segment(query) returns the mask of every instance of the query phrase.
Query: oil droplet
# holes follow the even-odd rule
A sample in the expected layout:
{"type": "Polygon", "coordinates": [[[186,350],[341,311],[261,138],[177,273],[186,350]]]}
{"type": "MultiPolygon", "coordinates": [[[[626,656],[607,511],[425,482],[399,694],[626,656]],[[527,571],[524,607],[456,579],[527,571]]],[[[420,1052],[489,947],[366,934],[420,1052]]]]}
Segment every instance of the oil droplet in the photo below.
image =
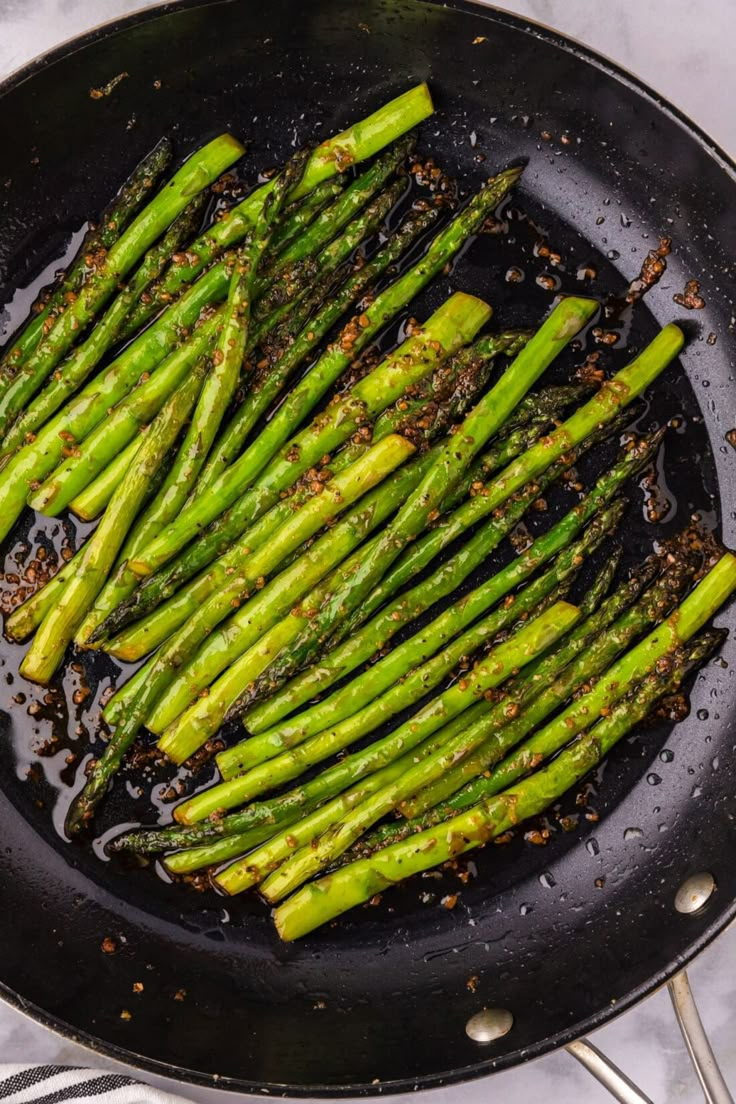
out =
{"type": "Polygon", "coordinates": [[[610,249],[607,253],[607,257],[612,260],[616,260],[620,258],[620,252],[614,249],[610,249]]]}
{"type": "Polygon", "coordinates": [[[586,841],[585,845],[586,849],[591,856],[597,856],[600,851],[599,845],[597,841],[594,837],[592,837],[586,841]]]}
{"type": "Polygon", "coordinates": [[[693,798],[699,798],[702,794],[702,787],[699,785],[695,785],[692,790],[690,796],[693,798]]]}
{"type": "Polygon", "coordinates": [[[622,227],[627,228],[631,226],[632,220],[628,217],[621,211],[620,218],[622,227]]]}
{"type": "Polygon", "coordinates": [[[533,906],[529,904],[523,903],[520,906],[519,911],[520,915],[525,916],[533,912],[533,906]]]}
{"type": "Polygon", "coordinates": [[[711,764],[712,768],[713,771],[717,771],[719,768],[719,759],[716,755],[716,757],[714,757],[711,764]]]}
{"type": "Polygon", "coordinates": [[[647,783],[652,786],[656,786],[662,783],[662,778],[657,774],[652,772],[647,775],[647,783]]]}
{"type": "Polygon", "coordinates": [[[702,708],[698,710],[696,715],[698,720],[703,721],[707,720],[709,716],[708,709],[702,708]]]}
{"type": "Polygon", "coordinates": [[[662,762],[669,763],[674,760],[674,753],[671,749],[665,748],[660,753],[660,759],[662,762]]]}
{"type": "Polygon", "coordinates": [[[629,841],[633,839],[639,838],[643,836],[643,830],[637,827],[629,827],[624,830],[623,837],[625,841],[629,841]]]}
{"type": "Polygon", "coordinates": [[[525,275],[522,269],[516,266],[512,266],[506,271],[505,278],[506,282],[514,284],[523,282],[525,275]]]}
{"type": "Polygon", "coordinates": [[[556,884],[555,880],[551,873],[547,872],[543,872],[543,873],[539,875],[539,882],[543,887],[548,889],[553,888],[556,884]]]}

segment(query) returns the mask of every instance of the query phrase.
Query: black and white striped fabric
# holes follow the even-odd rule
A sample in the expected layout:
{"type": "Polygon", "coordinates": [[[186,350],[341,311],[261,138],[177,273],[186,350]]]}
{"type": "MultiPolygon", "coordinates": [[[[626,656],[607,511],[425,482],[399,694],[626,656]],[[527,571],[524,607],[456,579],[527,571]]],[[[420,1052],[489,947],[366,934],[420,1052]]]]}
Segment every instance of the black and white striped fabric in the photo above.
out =
{"type": "Polygon", "coordinates": [[[113,1104],[186,1104],[182,1098],[159,1090],[123,1075],[108,1071],[74,1067],[54,1066],[0,1065],[0,1103],[5,1104],[72,1104],[97,1098],[99,1104],[113,1104]]]}

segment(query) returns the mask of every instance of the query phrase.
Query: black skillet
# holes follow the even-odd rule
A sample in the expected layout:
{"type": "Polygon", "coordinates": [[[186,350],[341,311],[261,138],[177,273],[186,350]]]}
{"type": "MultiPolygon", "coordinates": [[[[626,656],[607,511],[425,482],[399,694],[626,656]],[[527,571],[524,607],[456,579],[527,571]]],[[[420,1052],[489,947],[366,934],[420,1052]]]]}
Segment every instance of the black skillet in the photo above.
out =
{"type": "MultiPolygon", "coordinates": [[[[281,946],[262,907],[167,886],[150,870],[130,870],[100,860],[98,847],[69,846],[55,832],[53,780],[65,791],[62,758],[93,704],[73,705],[74,671],[66,677],[67,697],[29,716],[28,703],[39,694],[12,677],[18,651],[3,644],[5,732],[0,758],[0,988],[7,999],[42,1022],[107,1053],[161,1074],[230,1088],[301,1094],[372,1093],[435,1086],[502,1069],[550,1050],[603,1023],[660,984],[718,933],[736,913],[735,826],[736,646],[732,638],[694,683],[692,714],[676,728],[650,727],[619,748],[594,784],[574,832],[556,830],[545,849],[517,840],[476,855],[478,875],[463,887],[454,875],[412,883],[297,945],[281,946]],[[484,1049],[465,1034],[467,1018],[488,1004],[511,1010],[515,1025],[505,1037],[484,1049]],[[682,917],[672,905],[682,879],[699,870],[714,874],[718,890],[700,913],[682,917]],[[68,733],[41,773],[31,750],[47,732],[55,709],[68,733]],[[461,889],[455,910],[439,907],[441,895],[461,889]]],[[[163,132],[173,134],[180,154],[226,127],[248,141],[247,172],[285,158],[296,130],[299,142],[328,135],[419,79],[428,79],[440,110],[423,129],[422,146],[459,175],[466,189],[494,167],[525,157],[530,163],[503,232],[477,242],[458,265],[449,283],[490,297],[502,325],[534,324],[551,302],[536,275],[559,275],[563,288],[620,295],[662,235],[675,241],[666,275],[635,312],[633,326],[605,356],[613,369],[672,317],[689,320],[690,345],[644,417],[649,424],[681,412],[685,423],[668,435],[660,465],[673,505],[655,528],[644,520],[642,493],[635,487],[626,524],[627,563],[699,511],[730,547],[736,544],[736,453],[723,436],[736,424],[733,321],[736,177],[727,157],[677,111],[608,62],[547,30],[489,9],[406,0],[189,3],[185,0],[95,31],[35,62],[2,86],[0,108],[0,302],[39,273],[163,132]],[[517,204],[562,256],[563,272],[533,254],[538,231],[518,215],[517,204]],[[691,277],[699,280],[706,308],[690,313],[672,301],[691,277]],[[88,95],[120,73],[127,74],[108,97],[88,95]],[[525,270],[525,283],[510,286],[503,277],[512,264],[525,270]],[[591,283],[576,278],[587,264],[599,273],[591,283]]],[[[119,785],[101,827],[129,815],[133,803],[119,785]]],[[[112,668],[92,659],[85,674],[95,691],[107,684],[112,668]]],[[[40,524],[27,516],[7,543],[8,554],[40,524]]],[[[425,295],[415,311],[421,316],[447,292],[447,282],[425,295]]],[[[719,621],[735,627],[734,609],[719,621]]],[[[576,813],[572,796],[560,811],[576,813]]]]}

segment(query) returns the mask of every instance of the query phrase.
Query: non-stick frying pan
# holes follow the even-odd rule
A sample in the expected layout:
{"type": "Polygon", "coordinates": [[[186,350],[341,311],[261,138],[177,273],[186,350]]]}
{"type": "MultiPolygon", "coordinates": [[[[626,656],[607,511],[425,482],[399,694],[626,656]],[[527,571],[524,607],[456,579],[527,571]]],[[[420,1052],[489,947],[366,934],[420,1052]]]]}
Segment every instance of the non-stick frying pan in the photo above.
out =
{"type": "MultiPolygon", "coordinates": [[[[475,855],[478,870],[452,911],[437,904],[453,874],[408,885],[300,944],[281,945],[262,906],[168,886],[151,870],[129,870],[100,858],[100,848],[66,845],[54,829],[54,790],[30,765],[29,747],[45,716],[30,716],[15,671],[17,651],[3,644],[3,704],[8,710],[0,756],[0,976],[4,996],[37,1018],[106,1052],[163,1074],[235,1088],[297,1094],[369,1093],[438,1085],[504,1068],[553,1048],[604,1022],[654,988],[712,939],[736,912],[735,828],[736,646],[731,638],[692,686],[692,712],[678,727],[652,726],[618,749],[593,786],[576,828],[536,848],[519,839],[475,855]],[[486,1005],[510,1010],[512,1031],[485,1048],[467,1036],[466,1021],[486,1005]],[[710,871],[718,886],[706,906],[690,916],[675,911],[674,896],[687,875],[710,871]]],[[[601,297],[622,292],[662,235],[674,239],[667,274],[637,311],[628,341],[639,346],[671,317],[688,320],[691,339],[681,365],[655,393],[648,420],[683,414],[682,431],[669,433],[661,464],[673,507],[656,529],[645,520],[636,488],[626,524],[626,554],[631,560],[698,511],[731,547],[736,543],[736,453],[724,436],[736,423],[734,287],[736,172],[722,152],[666,103],[606,61],[546,30],[488,9],[406,0],[345,0],[184,2],[107,26],[55,51],[12,78],[1,90],[0,301],[33,279],[163,132],[173,135],[181,156],[214,132],[229,128],[247,141],[250,169],[280,161],[299,142],[329,134],[419,79],[428,79],[440,111],[424,128],[422,144],[470,186],[495,167],[526,157],[530,162],[506,232],[480,240],[461,260],[450,281],[490,298],[503,325],[532,324],[549,306],[550,293],[535,281],[545,262],[534,254],[534,238],[543,233],[563,257],[562,287],[579,288],[578,265],[598,270],[590,289],[601,297]],[[672,301],[690,279],[698,279],[707,307],[690,313],[672,301]],[[503,277],[512,262],[525,268],[526,282],[510,286],[503,277]],[[88,95],[122,72],[125,76],[106,97],[88,95]]],[[[86,673],[96,691],[109,679],[110,669],[93,657],[86,673]]],[[[124,793],[112,799],[102,827],[129,812],[124,793]]],[[[8,554],[39,524],[28,515],[8,543],[8,554]]],[[[52,755],[45,772],[63,791],[63,763],[52,755]]],[[[57,708],[73,738],[76,722],[70,697],[57,708]]],[[[415,310],[421,314],[447,291],[447,282],[432,289],[415,310]]],[[[607,354],[613,368],[627,355],[620,347],[607,354]]],[[[735,627],[734,609],[719,621],[735,627]]]]}

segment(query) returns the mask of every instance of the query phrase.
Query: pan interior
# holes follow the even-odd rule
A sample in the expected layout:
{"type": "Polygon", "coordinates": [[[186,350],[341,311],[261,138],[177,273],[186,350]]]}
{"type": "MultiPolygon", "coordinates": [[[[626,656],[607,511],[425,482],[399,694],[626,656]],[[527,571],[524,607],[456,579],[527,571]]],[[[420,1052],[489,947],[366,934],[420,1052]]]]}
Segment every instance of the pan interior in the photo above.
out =
{"type": "MultiPolygon", "coordinates": [[[[687,721],[647,727],[618,748],[596,778],[556,809],[547,846],[535,846],[521,836],[473,855],[467,882],[452,870],[413,881],[303,943],[281,946],[265,909],[254,899],[227,900],[166,884],[153,868],[105,861],[100,845],[68,846],[57,832],[76,767],[65,759],[85,746],[102,694],[119,671],[106,657],[88,653],[48,698],[18,678],[21,649],[2,643],[0,793],[5,839],[0,853],[2,984],[31,1013],[147,1067],[224,1085],[301,1093],[374,1092],[432,1084],[508,1066],[592,1027],[659,981],[680,957],[701,945],[731,916],[736,874],[726,856],[733,841],[736,648],[730,639],[721,656],[696,677],[687,721]],[[681,918],[671,905],[679,882],[697,869],[713,871],[719,890],[704,913],[681,918]],[[515,1025],[507,1036],[485,1049],[466,1038],[465,1021],[491,1004],[511,1009],[515,1025]],[[439,903],[458,893],[454,909],[439,903]]],[[[663,236],[673,238],[666,274],[644,301],[610,321],[616,345],[598,345],[591,333],[554,368],[562,379],[593,350],[615,371],[669,319],[685,320],[691,339],[681,363],[652,392],[638,425],[648,427],[678,417],[660,456],[659,490],[669,505],[656,525],[646,519],[646,492],[634,486],[625,523],[624,565],[633,564],[696,513],[729,545],[736,543],[736,454],[724,437],[736,422],[732,295],[736,236],[729,217],[736,191],[733,170],[671,111],[595,58],[509,16],[407,0],[367,0],[360,12],[335,0],[304,6],[278,0],[267,6],[236,2],[178,5],[90,37],[5,87],[1,128],[10,181],[0,194],[0,303],[39,275],[162,133],[173,133],[180,154],[225,127],[246,139],[249,175],[288,156],[295,141],[319,140],[419,79],[429,80],[439,110],[421,132],[420,149],[457,177],[465,194],[499,166],[528,159],[522,190],[501,211],[495,233],[482,236],[411,308],[422,319],[455,287],[489,299],[498,326],[534,326],[559,290],[619,299],[663,236]],[[672,301],[690,279],[699,280],[706,309],[689,313],[672,301]],[[88,96],[121,71],[127,74],[108,98],[88,96]],[[561,257],[552,265],[540,243],[561,257]]],[[[27,515],[5,546],[6,591],[12,591],[23,545],[79,541],[84,528],[27,515]]],[[[162,782],[139,767],[126,770],[99,823],[101,834],[147,807],[132,792],[162,782]]],[[[615,453],[615,442],[579,467],[587,483],[615,453]]],[[[575,499],[555,497],[538,529],[575,499]]],[[[733,610],[718,621],[733,628],[733,610]]]]}

